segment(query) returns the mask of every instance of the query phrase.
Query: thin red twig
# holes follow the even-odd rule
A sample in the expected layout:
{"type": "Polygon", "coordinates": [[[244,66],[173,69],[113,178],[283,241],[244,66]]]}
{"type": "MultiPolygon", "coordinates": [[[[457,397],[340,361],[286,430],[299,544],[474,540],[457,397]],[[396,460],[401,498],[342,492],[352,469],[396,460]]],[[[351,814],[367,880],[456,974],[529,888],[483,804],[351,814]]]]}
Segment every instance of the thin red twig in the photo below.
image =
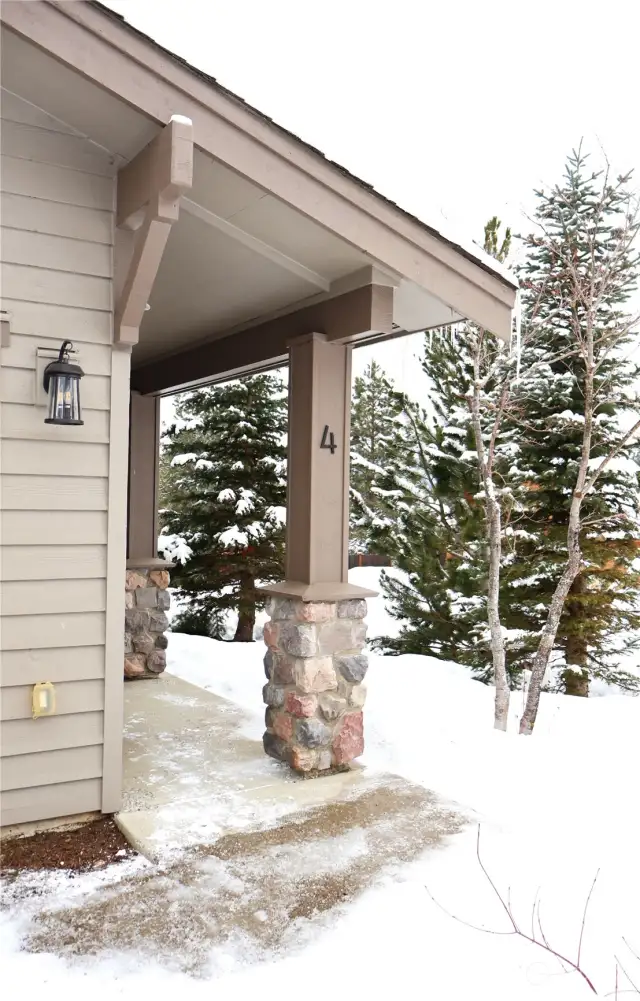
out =
{"type": "Polygon", "coordinates": [[[636,951],[632,948],[627,939],[623,935],[622,940],[636,960],[640,963],[640,957],[636,951]]]}
{"type": "MultiPolygon", "coordinates": [[[[449,911],[438,902],[429,889],[425,887],[433,902],[446,914],[463,925],[477,931],[495,935],[516,935],[546,951],[555,957],[561,964],[565,964],[575,972],[579,974],[594,994],[598,993],[593,983],[585,971],[579,966],[579,962],[574,961],[560,953],[548,943],[540,921],[540,903],[537,899],[537,916],[542,942],[535,937],[535,931],[532,917],[532,935],[527,934],[520,929],[513,915],[510,905],[504,899],[483,862],[480,852],[480,841],[481,829],[479,824],[476,845],[476,854],[479,865],[485,877],[492,888],[508,918],[512,927],[512,931],[499,931],[474,925],[449,911]]],[[[583,916],[578,955],[579,957],[586,916],[589,904],[598,873],[597,872],[586,900],[583,916]]],[[[625,973],[630,983],[634,983],[625,973]]],[[[625,972],[623,967],[619,964],[621,969],[625,972]]]]}
{"type": "Polygon", "coordinates": [[[600,871],[598,868],[595,875],[590,889],[586,899],[581,926],[578,946],[577,959],[577,964],[580,964],[582,945],[586,919],[586,916],[590,900],[600,871]]]}
{"type": "Polygon", "coordinates": [[[625,968],[620,961],[618,956],[614,957],[620,969],[630,984],[634,991],[638,994],[640,994],[640,989],[627,972],[625,968]]]}

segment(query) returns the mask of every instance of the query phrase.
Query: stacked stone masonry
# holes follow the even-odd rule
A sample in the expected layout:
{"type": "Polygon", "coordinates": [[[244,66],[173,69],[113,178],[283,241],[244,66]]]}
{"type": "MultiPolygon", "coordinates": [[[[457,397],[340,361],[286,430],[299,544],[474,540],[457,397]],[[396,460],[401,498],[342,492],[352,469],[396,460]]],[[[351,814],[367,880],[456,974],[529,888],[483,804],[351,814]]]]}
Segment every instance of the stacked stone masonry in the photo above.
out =
{"type": "Polygon", "coordinates": [[[268,607],[270,618],[263,631],[268,649],[264,661],[267,683],[262,691],[266,706],[264,748],[267,754],[290,765],[294,770],[304,773],[320,773],[345,767],[364,750],[362,709],[365,699],[364,679],[368,664],[366,655],[362,653],[366,642],[366,601],[359,599],[317,603],[306,603],[296,599],[271,598],[268,607]]]}
{"type": "Polygon", "coordinates": [[[124,675],[127,679],[156,677],[165,670],[168,640],[165,632],[169,624],[167,613],[170,606],[169,583],[169,572],[165,569],[149,569],[126,570],[125,589],[125,640],[124,675]]]}

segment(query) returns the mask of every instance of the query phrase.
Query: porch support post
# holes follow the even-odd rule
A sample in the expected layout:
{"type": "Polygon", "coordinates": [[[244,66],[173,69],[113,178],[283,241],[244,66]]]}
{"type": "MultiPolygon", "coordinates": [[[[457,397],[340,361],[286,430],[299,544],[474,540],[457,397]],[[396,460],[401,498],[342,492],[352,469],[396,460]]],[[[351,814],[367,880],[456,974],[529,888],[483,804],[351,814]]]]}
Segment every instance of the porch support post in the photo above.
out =
{"type": "Polygon", "coordinates": [[[350,418],[351,400],[351,345],[329,341],[324,334],[313,333],[292,341],[289,350],[289,399],[287,524],[285,582],[267,587],[266,591],[274,595],[299,598],[305,601],[333,601],[354,597],[365,597],[374,593],[348,584],[350,418]]]}
{"type": "Polygon", "coordinates": [[[157,555],[157,499],[159,452],[160,410],[159,398],[132,392],[130,400],[129,479],[127,534],[127,556],[131,559],[155,559],[157,555]]]}
{"type": "Polygon", "coordinates": [[[345,767],[364,750],[362,709],[366,692],[361,683],[367,671],[367,657],[362,653],[366,640],[366,597],[376,593],[348,583],[349,455],[351,393],[351,346],[329,341],[323,334],[311,334],[294,341],[290,346],[289,397],[289,441],[286,556],[286,581],[265,588],[270,597],[268,608],[271,620],[265,626],[265,640],[268,648],[264,661],[267,682],[262,695],[267,705],[263,743],[267,754],[308,775],[323,774],[345,767]]]}
{"type": "Polygon", "coordinates": [[[347,583],[348,555],[348,500],[351,368],[351,349],[349,345],[329,343],[324,335],[313,333],[293,343],[290,348],[289,433],[286,569],[286,580],[303,582],[308,585],[326,583],[347,583]]]}
{"type": "Polygon", "coordinates": [[[132,392],[130,397],[129,480],[127,530],[127,558],[125,579],[124,648],[124,677],[128,679],[155,678],[165,670],[168,638],[165,634],[169,624],[170,595],[168,589],[172,564],[157,557],[157,528],[160,418],[160,399],[132,392]]]}

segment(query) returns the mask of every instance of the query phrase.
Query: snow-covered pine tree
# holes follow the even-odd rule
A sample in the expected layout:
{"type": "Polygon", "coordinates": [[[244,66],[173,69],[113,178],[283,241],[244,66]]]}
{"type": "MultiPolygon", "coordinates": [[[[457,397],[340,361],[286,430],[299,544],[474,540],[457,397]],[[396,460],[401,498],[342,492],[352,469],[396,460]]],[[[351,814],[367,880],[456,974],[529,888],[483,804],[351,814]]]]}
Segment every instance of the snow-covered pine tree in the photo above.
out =
{"type": "MultiPolygon", "coordinates": [[[[413,446],[413,466],[383,486],[396,492],[394,507],[398,515],[388,526],[389,546],[395,541],[394,561],[406,574],[405,580],[386,577],[382,585],[392,613],[404,623],[399,637],[382,641],[385,650],[431,654],[469,665],[480,679],[490,681],[493,676],[491,647],[487,627],[488,542],[485,527],[485,507],[478,474],[476,444],[469,401],[474,380],[474,351],[478,333],[471,325],[461,324],[456,327],[427,332],[422,366],[430,387],[430,413],[421,413],[415,405],[407,407],[413,446]]],[[[485,228],[485,250],[502,261],[509,251],[510,232],[500,237],[500,222],[494,217],[485,228]]],[[[498,434],[495,451],[494,475],[503,482],[514,452],[513,433],[498,434]]],[[[496,390],[490,377],[483,388],[482,432],[489,438],[493,416],[491,404],[496,390]]],[[[483,335],[488,371],[497,355],[497,341],[488,332],[483,335]]],[[[503,499],[503,521],[507,522],[510,506],[507,493],[503,499]]],[[[511,674],[518,672],[507,647],[507,668],[511,674]]]]}
{"type": "Polygon", "coordinates": [[[277,373],[241,378],[225,384],[196,390],[178,398],[175,424],[164,434],[163,447],[170,466],[166,475],[162,531],[183,540],[192,554],[173,574],[173,581],[186,607],[175,627],[215,636],[222,636],[222,624],[227,611],[238,610],[238,621],[234,641],[252,641],[256,610],[263,602],[255,587],[258,581],[267,583],[283,577],[286,491],[286,451],[287,405],[285,385],[277,373]]]}
{"type": "MultiPolygon", "coordinates": [[[[560,259],[570,260],[578,273],[589,266],[591,253],[604,260],[618,239],[629,208],[628,179],[602,187],[603,176],[588,169],[586,156],[579,149],[568,158],[562,184],[550,190],[537,192],[536,221],[544,235],[526,237],[527,258],[519,270],[523,302],[523,326],[527,334],[521,367],[522,378],[515,395],[523,416],[519,428],[520,454],[510,473],[522,511],[519,520],[520,537],[512,562],[503,569],[503,589],[508,598],[510,625],[522,628],[530,638],[521,645],[523,662],[536,646],[552,594],[566,562],[569,509],[580,457],[585,416],[584,360],[575,350],[575,321],[594,323],[595,425],[590,465],[591,469],[621,441],[633,411],[638,416],[640,369],[628,357],[637,331],[618,336],[625,323],[625,309],[638,280],[639,254],[630,240],[602,294],[592,303],[574,301],[575,286],[560,259]],[[556,356],[559,360],[540,365],[540,359],[556,356]],[[609,331],[616,339],[613,351],[609,331]]],[[[565,604],[556,639],[554,661],[561,670],[565,693],[587,696],[591,675],[635,687],[635,680],[616,670],[620,647],[636,645],[640,623],[640,576],[633,568],[640,531],[640,487],[637,446],[628,441],[619,451],[583,502],[581,541],[583,563],[565,604]]]]}
{"type": "Polygon", "coordinates": [[[477,500],[478,485],[468,407],[465,398],[471,380],[470,357],[465,348],[464,330],[444,329],[426,333],[422,366],[431,387],[429,412],[404,397],[403,418],[406,445],[403,464],[389,469],[386,476],[376,476],[373,490],[385,499],[385,514],[374,523],[372,533],[374,547],[387,551],[403,575],[382,574],[381,585],[390,613],[403,623],[398,637],[385,637],[377,644],[387,652],[425,654],[468,664],[484,675],[490,651],[483,636],[485,630],[486,548],[480,528],[483,517],[482,505],[477,500]]]}
{"type": "Polygon", "coordinates": [[[356,552],[366,551],[371,542],[371,524],[386,513],[385,498],[376,491],[376,480],[386,476],[390,469],[402,464],[402,457],[406,449],[406,438],[402,422],[402,399],[378,362],[372,360],[363,373],[355,378],[352,399],[351,423],[350,514],[350,549],[356,552]]]}

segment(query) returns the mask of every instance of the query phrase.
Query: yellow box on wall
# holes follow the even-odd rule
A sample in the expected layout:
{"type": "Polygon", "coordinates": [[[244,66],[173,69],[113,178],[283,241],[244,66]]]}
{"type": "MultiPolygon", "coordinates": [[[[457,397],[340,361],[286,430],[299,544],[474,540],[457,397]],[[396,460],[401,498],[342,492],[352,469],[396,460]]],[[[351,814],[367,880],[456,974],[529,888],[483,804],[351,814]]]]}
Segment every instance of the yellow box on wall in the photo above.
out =
{"type": "Polygon", "coordinates": [[[56,707],[56,695],[53,683],[48,682],[34,684],[32,695],[32,714],[34,719],[54,714],[56,707]]]}

